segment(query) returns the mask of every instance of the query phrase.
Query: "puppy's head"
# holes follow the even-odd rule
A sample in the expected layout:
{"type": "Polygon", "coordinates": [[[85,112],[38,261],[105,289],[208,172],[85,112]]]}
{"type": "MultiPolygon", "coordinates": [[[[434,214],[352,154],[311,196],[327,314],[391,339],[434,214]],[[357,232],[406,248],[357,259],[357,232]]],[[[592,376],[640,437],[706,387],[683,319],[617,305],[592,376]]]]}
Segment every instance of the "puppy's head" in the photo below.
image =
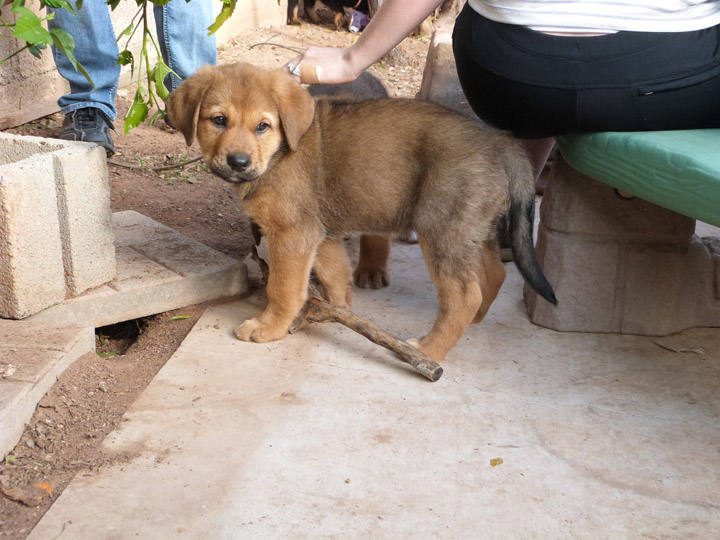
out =
{"type": "Polygon", "coordinates": [[[308,92],[296,82],[293,77],[281,71],[269,71],[244,63],[217,66],[204,66],[182,83],[168,98],[168,115],[174,126],[183,133],[189,147],[197,136],[205,162],[215,174],[228,181],[240,183],[256,179],[267,170],[269,162],[278,152],[297,149],[301,139],[312,123],[314,112],[314,103],[308,92]]]}

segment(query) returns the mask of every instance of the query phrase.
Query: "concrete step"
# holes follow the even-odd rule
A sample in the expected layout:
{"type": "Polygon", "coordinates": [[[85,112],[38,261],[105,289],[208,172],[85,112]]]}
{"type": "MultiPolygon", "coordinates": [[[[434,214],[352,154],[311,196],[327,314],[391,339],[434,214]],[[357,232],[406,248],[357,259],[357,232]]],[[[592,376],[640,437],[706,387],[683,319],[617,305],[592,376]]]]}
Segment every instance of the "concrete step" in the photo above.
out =
{"type": "Polygon", "coordinates": [[[128,211],[113,214],[117,268],[117,277],[106,284],[63,302],[22,320],[0,319],[0,457],[4,457],[16,444],[40,400],[66,368],[79,357],[95,349],[94,328],[147,316],[228,296],[238,295],[247,291],[247,270],[243,263],[208,247],[136,212],[128,211]]]}

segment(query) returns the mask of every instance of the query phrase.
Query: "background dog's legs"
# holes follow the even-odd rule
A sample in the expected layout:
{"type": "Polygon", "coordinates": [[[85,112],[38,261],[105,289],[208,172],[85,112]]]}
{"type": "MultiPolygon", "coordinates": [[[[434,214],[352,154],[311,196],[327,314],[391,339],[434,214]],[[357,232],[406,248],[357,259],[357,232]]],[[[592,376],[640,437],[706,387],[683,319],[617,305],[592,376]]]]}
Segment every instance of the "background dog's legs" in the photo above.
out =
{"type": "Polygon", "coordinates": [[[312,22],[317,23],[319,22],[319,17],[317,14],[317,5],[315,0],[305,0],[304,5],[304,13],[312,22]]]}
{"type": "Polygon", "coordinates": [[[300,7],[299,4],[299,0],[288,0],[287,23],[290,24],[300,24],[299,11],[300,7]]]}
{"type": "Polygon", "coordinates": [[[361,288],[370,288],[376,289],[389,286],[388,261],[390,250],[390,242],[388,237],[380,235],[362,235],[360,239],[360,246],[359,259],[353,274],[354,281],[357,286],[361,288]]]}
{"type": "Polygon", "coordinates": [[[467,269],[453,265],[438,265],[434,259],[432,251],[423,237],[419,235],[419,241],[433,281],[437,289],[439,309],[437,318],[431,330],[419,343],[419,348],[437,362],[444,360],[446,354],[457,342],[470,324],[483,303],[483,296],[478,279],[467,269]]]}
{"type": "Polygon", "coordinates": [[[341,239],[327,239],[319,246],[314,267],[315,274],[323,289],[325,298],[332,304],[349,307],[351,303],[351,280],[350,263],[345,249],[341,239]]]}
{"type": "Polygon", "coordinates": [[[334,16],[334,24],[336,29],[339,30],[345,26],[348,26],[348,19],[344,11],[342,12],[336,12],[334,16]]]}
{"type": "Polygon", "coordinates": [[[498,249],[496,245],[485,244],[480,250],[479,283],[482,293],[482,303],[472,322],[478,323],[483,319],[497,295],[505,279],[506,272],[504,266],[501,261],[498,249]]]}
{"type": "Polygon", "coordinates": [[[288,328],[302,308],[307,298],[309,275],[317,245],[308,241],[306,233],[301,232],[297,234],[283,234],[280,242],[275,238],[267,237],[270,270],[267,285],[268,304],[262,314],[240,324],[235,330],[235,336],[244,341],[266,342],[281,339],[288,333],[288,328]]]}

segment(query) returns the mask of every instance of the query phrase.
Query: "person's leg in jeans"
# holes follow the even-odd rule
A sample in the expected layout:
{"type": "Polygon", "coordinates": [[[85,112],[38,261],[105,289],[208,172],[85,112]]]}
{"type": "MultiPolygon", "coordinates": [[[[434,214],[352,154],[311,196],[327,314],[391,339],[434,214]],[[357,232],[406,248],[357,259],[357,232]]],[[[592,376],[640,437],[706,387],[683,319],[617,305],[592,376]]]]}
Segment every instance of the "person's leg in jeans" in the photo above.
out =
{"type": "Polygon", "coordinates": [[[109,154],[114,153],[114,145],[109,130],[117,113],[115,102],[121,68],[116,63],[118,50],[107,4],[104,0],[85,0],[79,13],[72,13],[65,9],[50,9],[54,16],[48,23],[51,28],[61,28],[70,34],[75,42],[75,58],[87,71],[94,84],[95,89],[80,72],[76,71],[66,56],[53,45],[52,49],[58,73],[69,82],[70,92],[59,99],[58,104],[65,117],[60,139],[79,140],[97,143],[104,147],[109,154]]]}
{"type": "Polygon", "coordinates": [[[154,5],[154,15],[156,23],[158,41],[164,61],[177,75],[169,75],[165,82],[170,91],[174,90],[182,81],[193,73],[200,67],[207,64],[213,65],[217,64],[217,50],[215,36],[209,36],[207,28],[214,22],[212,6],[212,0],[193,0],[189,2],[182,0],[173,0],[163,6],[154,5]]]}
{"type": "Polygon", "coordinates": [[[61,28],[70,34],[75,41],[75,56],[78,62],[84,66],[95,85],[94,89],[81,73],[75,70],[65,55],[53,45],[52,49],[58,73],[70,83],[70,93],[57,100],[62,113],[67,114],[82,107],[97,107],[113,120],[116,115],[115,101],[121,67],[116,65],[118,49],[108,7],[104,0],[85,0],[79,13],[75,14],[65,9],[50,9],[55,16],[47,24],[52,28],[61,28]]]}

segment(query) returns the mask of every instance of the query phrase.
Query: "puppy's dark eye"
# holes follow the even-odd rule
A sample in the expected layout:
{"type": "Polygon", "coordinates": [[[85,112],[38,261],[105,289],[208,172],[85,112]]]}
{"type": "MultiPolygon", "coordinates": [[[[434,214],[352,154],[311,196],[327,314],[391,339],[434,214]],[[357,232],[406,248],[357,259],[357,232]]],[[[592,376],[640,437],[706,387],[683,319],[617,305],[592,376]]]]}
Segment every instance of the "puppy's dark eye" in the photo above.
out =
{"type": "Polygon", "coordinates": [[[225,116],[220,115],[213,117],[211,120],[214,125],[220,127],[226,127],[227,125],[227,119],[225,116]]]}
{"type": "Polygon", "coordinates": [[[266,122],[262,122],[257,125],[255,129],[256,133],[261,134],[266,132],[270,127],[266,122]]]}

